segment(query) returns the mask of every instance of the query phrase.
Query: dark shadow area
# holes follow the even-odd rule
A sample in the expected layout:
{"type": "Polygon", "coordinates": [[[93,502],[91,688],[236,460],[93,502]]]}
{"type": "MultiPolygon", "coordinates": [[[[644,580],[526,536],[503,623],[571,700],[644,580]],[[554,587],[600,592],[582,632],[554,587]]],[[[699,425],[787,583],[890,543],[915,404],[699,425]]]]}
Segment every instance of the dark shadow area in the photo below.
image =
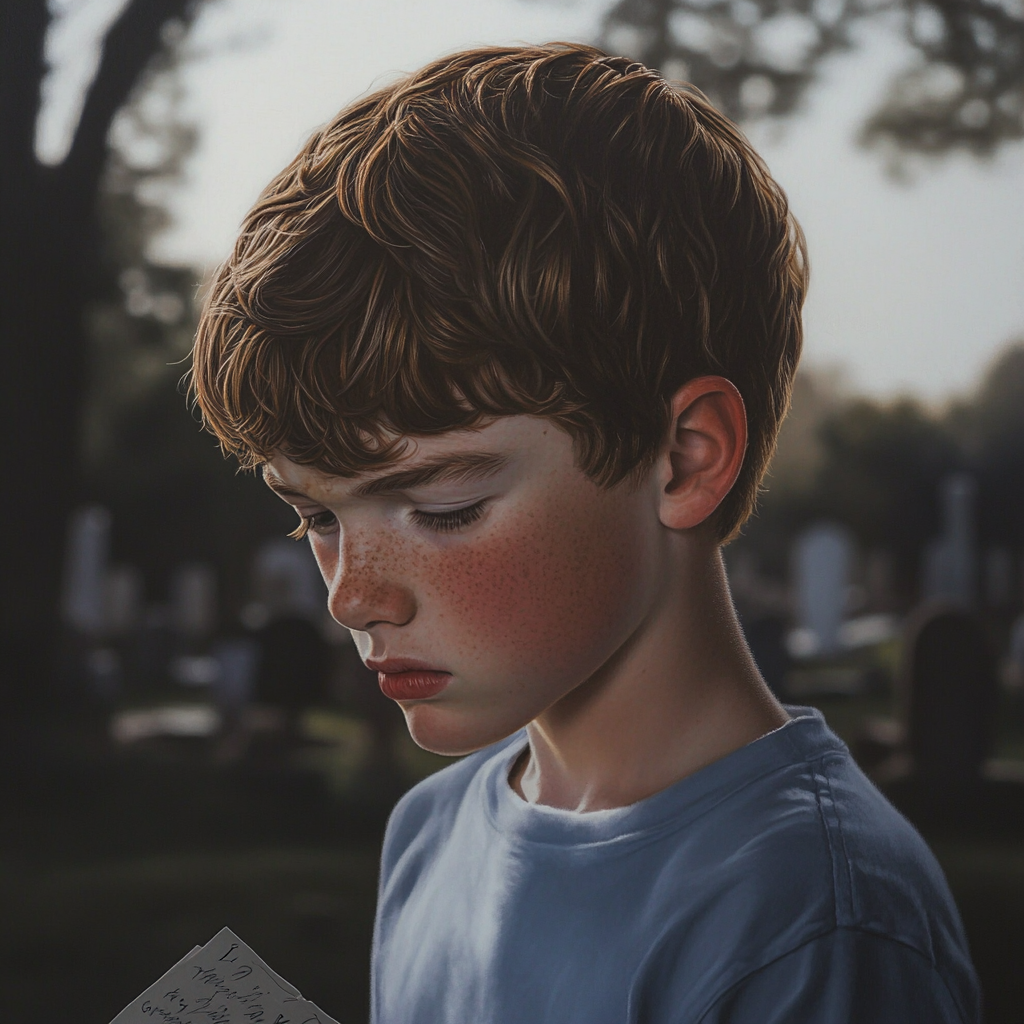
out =
{"type": "Polygon", "coordinates": [[[229,923],[279,972],[345,1024],[367,1020],[370,945],[379,847],[388,806],[331,795],[321,773],[296,766],[294,754],[264,751],[246,762],[229,766],[213,762],[195,740],[159,741],[127,753],[113,749],[101,730],[21,724],[14,735],[4,735],[0,767],[8,794],[0,820],[0,976],[7,984],[3,1019],[26,1024],[103,1024],[196,944],[229,923]]]}
{"type": "MultiPolygon", "coordinates": [[[[195,944],[204,942],[226,923],[243,937],[271,966],[344,1024],[367,1020],[369,959],[379,847],[387,814],[401,787],[441,762],[392,765],[390,786],[367,786],[365,775],[341,788],[315,756],[330,748],[309,738],[260,740],[239,762],[222,763],[206,738],[160,737],[121,747],[111,741],[107,719],[97,716],[58,723],[39,719],[5,731],[0,749],[0,770],[9,782],[0,817],[0,978],[9,983],[4,1018],[24,1024],[103,1024],[195,944]]],[[[985,777],[949,798],[916,774],[880,782],[888,797],[920,828],[940,859],[960,908],[984,990],[989,1024],[1019,1024],[1023,1019],[1018,966],[1024,959],[1024,782],[985,777]]],[[[817,698],[829,721],[877,767],[877,751],[855,743],[892,697],[872,695],[817,698]]],[[[1024,736],[1011,711],[1003,707],[996,751],[1009,749],[1024,736]]],[[[364,768],[371,771],[375,756],[366,746],[364,768]]]]}

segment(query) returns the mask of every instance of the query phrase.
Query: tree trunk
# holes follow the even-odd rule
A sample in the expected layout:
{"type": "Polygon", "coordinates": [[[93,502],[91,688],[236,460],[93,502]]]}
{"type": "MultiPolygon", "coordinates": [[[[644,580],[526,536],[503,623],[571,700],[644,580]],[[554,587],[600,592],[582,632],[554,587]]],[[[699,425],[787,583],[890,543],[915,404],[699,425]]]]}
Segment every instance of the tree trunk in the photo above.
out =
{"type": "Polygon", "coordinates": [[[87,94],[81,118],[68,156],[59,166],[45,167],[35,158],[34,139],[45,71],[44,44],[49,18],[47,0],[5,0],[0,7],[0,122],[4,143],[0,151],[0,443],[4,501],[0,515],[0,715],[42,696],[52,663],[68,514],[76,496],[79,421],[87,380],[87,342],[84,319],[86,305],[99,286],[96,210],[110,123],[162,45],[161,30],[171,20],[191,17],[194,0],[131,0],[106,36],[98,72],[87,94]]]}

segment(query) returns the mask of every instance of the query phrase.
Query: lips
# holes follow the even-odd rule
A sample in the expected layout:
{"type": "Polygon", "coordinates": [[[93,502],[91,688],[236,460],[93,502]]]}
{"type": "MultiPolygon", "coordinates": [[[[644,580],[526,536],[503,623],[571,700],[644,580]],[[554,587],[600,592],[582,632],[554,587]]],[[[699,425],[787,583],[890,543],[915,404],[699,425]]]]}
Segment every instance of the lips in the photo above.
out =
{"type": "Polygon", "coordinates": [[[381,662],[367,661],[367,667],[377,669],[379,686],[386,696],[397,701],[424,700],[437,695],[445,689],[451,680],[451,674],[419,663],[398,659],[390,659],[381,662]]]}

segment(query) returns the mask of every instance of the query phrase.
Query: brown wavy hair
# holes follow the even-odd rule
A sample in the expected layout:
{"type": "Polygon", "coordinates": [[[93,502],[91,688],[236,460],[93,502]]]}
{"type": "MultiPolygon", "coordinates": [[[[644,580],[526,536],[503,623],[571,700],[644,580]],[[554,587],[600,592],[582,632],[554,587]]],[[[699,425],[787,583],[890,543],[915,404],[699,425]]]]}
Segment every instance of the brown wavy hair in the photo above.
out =
{"type": "Polygon", "coordinates": [[[719,538],[732,537],[751,511],[786,408],[802,342],[801,311],[807,278],[803,238],[783,193],[740,132],[693,87],[669,82],[639,63],[582,45],[552,44],[536,47],[481,48],[447,56],[349,106],[311,138],[293,162],[271,182],[245,220],[233,253],[217,273],[200,319],[190,382],[206,425],[247,469],[277,454],[347,477],[400,458],[406,435],[430,435],[514,413],[548,416],[571,435],[580,469],[607,487],[650,465],[668,427],[668,402],[678,386],[699,375],[720,374],[735,383],[747,406],[749,443],[740,479],[714,515],[719,538]]]}

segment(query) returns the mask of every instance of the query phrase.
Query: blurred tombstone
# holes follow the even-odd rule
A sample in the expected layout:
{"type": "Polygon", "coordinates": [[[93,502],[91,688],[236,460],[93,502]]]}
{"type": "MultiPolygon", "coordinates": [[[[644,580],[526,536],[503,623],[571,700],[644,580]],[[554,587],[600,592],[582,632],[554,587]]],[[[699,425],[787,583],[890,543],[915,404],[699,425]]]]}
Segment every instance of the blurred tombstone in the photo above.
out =
{"type": "Polygon", "coordinates": [[[212,653],[218,664],[219,671],[212,685],[212,693],[220,715],[221,728],[217,752],[219,760],[234,761],[244,754],[248,740],[245,727],[245,712],[254,695],[260,655],[260,645],[249,635],[236,635],[225,638],[214,645],[212,653]]]}
{"type": "Polygon", "coordinates": [[[106,703],[111,703],[119,696],[123,685],[123,671],[122,660],[118,651],[109,647],[98,647],[89,651],[84,659],[93,696],[106,703]]]}
{"type": "Polygon", "coordinates": [[[944,479],[940,485],[943,531],[940,537],[928,545],[925,553],[924,600],[945,602],[966,608],[972,608],[976,600],[977,561],[974,508],[977,483],[969,474],[952,474],[944,479]]]}
{"type": "Polygon", "coordinates": [[[992,745],[998,685],[995,663],[980,622],[966,610],[947,606],[927,613],[910,627],[904,680],[907,742],[918,775],[937,787],[936,796],[961,793],[975,782],[992,745]]]}
{"type": "Polygon", "coordinates": [[[77,510],[71,517],[62,596],[62,612],[64,621],[78,633],[88,636],[98,636],[105,628],[106,587],[110,540],[111,516],[108,510],[97,504],[77,510]]]}
{"type": "Polygon", "coordinates": [[[137,567],[129,565],[116,565],[107,572],[105,582],[105,615],[107,631],[114,636],[122,636],[130,632],[138,626],[142,611],[143,591],[143,582],[141,574],[137,567]]]}
{"type": "Polygon", "coordinates": [[[197,640],[212,633],[216,622],[216,575],[212,566],[204,563],[192,563],[181,566],[174,575],[171,586],[171,600],[173,623],[178,634],[187,640],[197,640]]]}
{"type": "Polygon", "coordinates": [[[994,547],[987,550],[984,565],[984,584],[985,602],[988,607],[996,609],[1005,608],[1013,602],[1013,560],[1010,551],[1002,547],[994,547]]]}
{"type": "Polygon", "coordinates": [[[299,616],[320,622],[325,604],[325,588],[316,561],[308,544],[282,538],[266,542],[258,551],[253,562],[253,602],[246,612],[247,624],[257,628],[279,616],[299,616]]]}
{"type": "Polygon", "coordinates": [[[814,655],[831,655],[840,649],[840,633],[847,602],[853,546],[849,531],[837,524],[819,523],[806,530],[796,541],[793,554],[795,605],[797,620],[796,636],[790,646],[795,654],[814,655]]]}
{"type": "Polygon", "coordinates": [[[146,687],[155,687],[167,682],[168,670],[178,645],[173,624],[174,620],[173,607],[166,603],[148,605],[144,610],[134,646],[134,674],[140,684],[146,687]]]}
{"type": "Polygon", "coordinates": [[[882,549],[875,549],[870,552],[866,560],[864,575],[864,585],[866,593],[866,605],[868,610],[874,612],[891,612],[894,606],[893,583],[894,573],[891,553],[882,549]]]}
{"type": "Polygon", "coordinates": [[[182,685],[195,688],[209,688],[215,685],[220,675],[221,667],[216,657],[212,655],[196,655],[180,655],[171,659],[169,666],[169,672],[172,679],[182,685]]]}

